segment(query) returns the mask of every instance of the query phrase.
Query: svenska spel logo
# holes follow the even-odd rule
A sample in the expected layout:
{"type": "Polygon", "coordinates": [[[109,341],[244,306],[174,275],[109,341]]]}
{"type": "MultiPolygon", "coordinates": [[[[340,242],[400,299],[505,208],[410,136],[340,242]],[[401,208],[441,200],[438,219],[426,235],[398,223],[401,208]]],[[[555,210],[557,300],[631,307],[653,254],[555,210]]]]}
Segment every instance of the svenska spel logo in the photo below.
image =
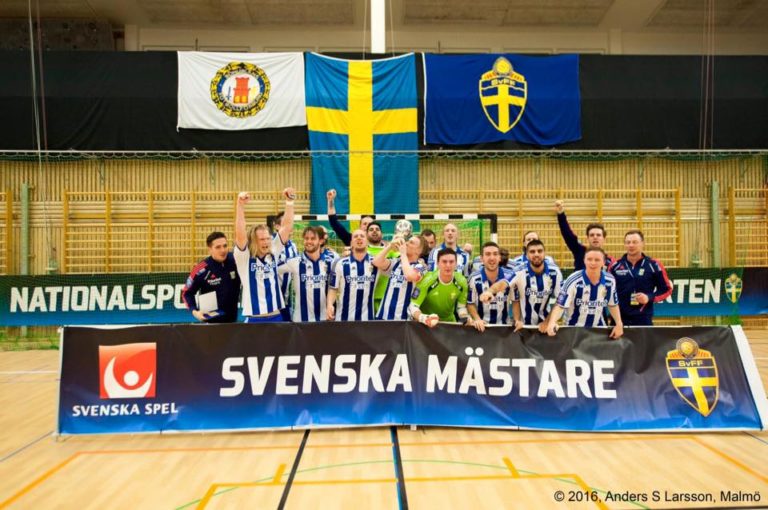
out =
{"type": "Polygon", "coordinates": [[[156,394],[156,369],[157,365],[156,350],[156,343],[132,343],[112,346],[99,346],[100,398],[105,399],[132,398],[154,398],[156,394]]]}

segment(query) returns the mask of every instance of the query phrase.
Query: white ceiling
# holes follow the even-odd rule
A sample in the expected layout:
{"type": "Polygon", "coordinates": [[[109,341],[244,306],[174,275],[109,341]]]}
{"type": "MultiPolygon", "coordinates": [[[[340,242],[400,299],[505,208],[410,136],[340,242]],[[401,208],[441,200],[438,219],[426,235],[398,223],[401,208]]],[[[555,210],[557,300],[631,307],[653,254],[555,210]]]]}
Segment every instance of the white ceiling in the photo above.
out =
{"type": "MultiPolygon", "coordinates": [[[[601,28],[631,30],[695,30],[701,28],[705,19],[706,0],[392,0],[387,9],[395,27],[461,27],[466,30],[512,27],[583,28],[601,28]]],[[[92,18],[107,19],[115,28],[128,24],[146,27],[166,27],[181,28],[189,26],[212,25],[237,28],[254,27],[337,27],[341,29],[362,28],[367,8],[366,0],[33,0],[33,6],[39,4],[41,18],[92,18]]],[[[768,0],[716,0],[715,20],[717,28],[759,32],[768,31],[768,0]]],[[[0,17],[27,17],[28,0],[0,0],[0,17]]]]}

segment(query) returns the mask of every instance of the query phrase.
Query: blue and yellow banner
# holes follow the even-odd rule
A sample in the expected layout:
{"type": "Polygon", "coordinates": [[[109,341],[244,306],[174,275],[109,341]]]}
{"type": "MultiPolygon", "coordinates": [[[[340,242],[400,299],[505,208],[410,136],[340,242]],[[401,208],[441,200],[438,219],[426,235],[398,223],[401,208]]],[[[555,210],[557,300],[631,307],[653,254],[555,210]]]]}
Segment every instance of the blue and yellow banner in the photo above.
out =
{"type": "Polygon", "coordinates": [[[544,146],[552,146],[581,139],[579,75],[579,55],[563,55],[548,57],[538,57],[502,54],[489,54],[458,56],[424,54],[426,88],[425,107],[425,142],[429,144],[463,145],[507,140],[544,146]]]}
{"type": "Polygon", "coordinates": [[[332,188],[337,190],[336,208],[339,213],[363,214],[370,213],[417,213],[419,209],[418,194],[418,170],[417,97],[414,54],[373,61],[351,61],[332,58],[310,53],[306,55],[306,98],[310,148],[313,152],[311,213],[326,213],[326,191],[332,188]]]}

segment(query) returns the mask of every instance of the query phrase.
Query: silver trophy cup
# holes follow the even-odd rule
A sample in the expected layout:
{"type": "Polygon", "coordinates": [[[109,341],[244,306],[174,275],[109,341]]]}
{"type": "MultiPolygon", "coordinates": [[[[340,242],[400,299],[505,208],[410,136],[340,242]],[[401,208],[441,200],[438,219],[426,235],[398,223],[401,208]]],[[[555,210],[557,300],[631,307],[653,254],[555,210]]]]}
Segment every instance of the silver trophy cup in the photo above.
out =
{"type": "Polygon", "coordinates": [[[412,236],[413,230],[413,226],[411,222],[405,219],[397,220],[394,231],[396,236],[408,240],[412,236]]]}

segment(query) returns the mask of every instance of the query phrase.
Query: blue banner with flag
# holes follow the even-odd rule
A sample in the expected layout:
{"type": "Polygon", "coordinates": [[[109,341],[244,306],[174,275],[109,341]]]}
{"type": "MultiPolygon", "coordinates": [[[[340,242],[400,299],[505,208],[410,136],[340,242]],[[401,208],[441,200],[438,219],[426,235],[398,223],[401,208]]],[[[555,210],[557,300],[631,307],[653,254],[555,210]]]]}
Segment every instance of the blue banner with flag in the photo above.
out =
{"type": "Polygon", "coordinates": [[[414,54],[373,61],[351,61],[332,58],[310,53],[306,55],[306,98],[310,148],[313,152],[312,173],[311,213],[326,213],[325,191],[332,188],[337,190],[336,208],[339,213],[363,214],[370,213],[418,213],[418,171],[417,96],[414,54]]]}
{"type": "Polygon", "coordinates": [[[552,146],[581,139],[579,75],[579,55],[563,55],[547,57],[489,54],[458,56],[425,54],[425,143],[432,144],[461,145],[509,140],[529,144],[552,146]]]}

